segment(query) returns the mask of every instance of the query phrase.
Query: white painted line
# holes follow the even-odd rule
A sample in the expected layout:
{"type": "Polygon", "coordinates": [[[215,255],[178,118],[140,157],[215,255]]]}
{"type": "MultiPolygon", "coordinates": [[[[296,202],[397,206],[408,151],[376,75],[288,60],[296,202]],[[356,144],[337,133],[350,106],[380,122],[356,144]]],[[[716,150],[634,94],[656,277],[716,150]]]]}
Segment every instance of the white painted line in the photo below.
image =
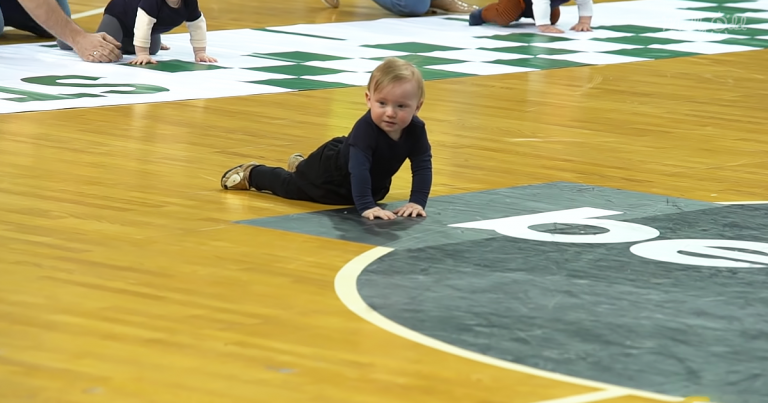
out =
{"type": "MultiPolygon", "coordinates": [[[[680,402],[683,398],[632,389],[543,370],[514,363],[466,350],[416,332],[388,319],[374,310],[364,302],[357,289],[357,278],[367,266],[379,258],[394,250],[386,247],[376,247],[356,257],[346,264],[337,274],[335,278],[335,291],[342,302],[349,309],[360,317],[377,326],[396,335],[432,348],[472,360],[499,367],[563,382],[601,389],[601,392],[610,393],[612,397],[625,396],[629,395],[669,402],[680,402]]],[[[569,403],[582,402],[581,400],[566,400],[561,403],[569,403]]],[[[597,392],[589,393],[594,397],[597,392]]],[[[584,400],[584,402],[595,400],[584,400]]]]}
{"type": "Polygon", "coordinates": [[[105,9],[104,7],[96,9],[80,13],[74,14],[70,17],[73,19],[77,19],[86,17],[103,13],[105,9]]]}
{"type": "Polygon", "coordinates": [[[759,204],[768,204],[768,201],[737,201],[735,202],[714,202],[717,204],[740,205],[759,204]]]}
{"type": "MultiPolygon", "coordinates": [[[[103,13],[105,9],[103,6],[102,8],[90,10],[88,11],[71,15],[71,19],[75,20],[76,19],[82,18],[94,15],[103,13]]],[[[5,27],[3,31],[4,32],[8,31],[15,30],[15,28],[9,27],[5,27]]]]}
{"type": "Polygon", "coordinates": [[[587,403],[596,402],[607,399],[625,396],[628,394],[621,390],[604,390],[602,391],[594,392],[578,395],[544,401],[540,401],[535,403],[587,403]]]}

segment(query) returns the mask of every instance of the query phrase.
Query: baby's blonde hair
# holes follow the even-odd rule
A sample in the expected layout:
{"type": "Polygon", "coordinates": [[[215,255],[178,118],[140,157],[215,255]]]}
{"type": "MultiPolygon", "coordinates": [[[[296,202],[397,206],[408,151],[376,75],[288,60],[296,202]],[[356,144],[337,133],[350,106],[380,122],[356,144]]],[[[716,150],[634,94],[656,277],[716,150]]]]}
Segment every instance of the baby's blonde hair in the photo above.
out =
{"type": "Polygon", "coordinates": [[[395,57],[391,57],[384,60],[371,74],[368,85],[368,91],[372,94],[383,88],[399,82],[413,80],[416,84],[420,102],[425,99],[425,94],[424,81],[421,72],[412,64],[404,60],[395,57]]]}

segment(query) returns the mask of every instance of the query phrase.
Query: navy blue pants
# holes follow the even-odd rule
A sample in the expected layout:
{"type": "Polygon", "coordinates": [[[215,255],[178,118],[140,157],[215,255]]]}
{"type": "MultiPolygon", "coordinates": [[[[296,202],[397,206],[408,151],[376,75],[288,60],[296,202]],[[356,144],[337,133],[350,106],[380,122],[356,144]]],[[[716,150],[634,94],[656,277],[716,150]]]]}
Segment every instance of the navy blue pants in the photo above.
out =
{"type": "MultiPolygon", "coordinates": [[[[339,162],[342,157],[340,151],[345,137],[336,137],[326,142],[299,163],[294,174],[280,167],[260,166],[255,167],[250,171],[249,178],[250,186],[261,191],[268,191],[276,195],[287,199],[307,201],[329,205],[354,205],[350,179],[347,167],[339,162]]],[[[373,189],[373,196],[375,201],[380,201],[387,195],[390,189],[387,185],[384,189],[373,189]]]]}

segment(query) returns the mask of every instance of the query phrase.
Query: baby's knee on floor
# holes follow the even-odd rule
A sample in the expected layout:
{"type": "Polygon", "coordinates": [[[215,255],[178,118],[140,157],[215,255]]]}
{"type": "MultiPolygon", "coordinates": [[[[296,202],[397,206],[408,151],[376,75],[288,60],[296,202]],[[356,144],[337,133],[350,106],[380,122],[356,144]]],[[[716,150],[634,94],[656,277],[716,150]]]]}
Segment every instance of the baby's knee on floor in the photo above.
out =
{"type": "Polygon", "coordinates": [[[57,38],[56,43],[60,49],[65,50],[73,50],[73,48],[69,45],[60,39],[58,39],[57,38]]]}
{"type": "Polygon", "coordinates": [[[65,14],[69,17],[71,17],[71,10],[69,5],[68,0],[56,0],[59,6],[65,14]]]}
{"type": "Polygon", "coordinates": [[[160,35],[153,35],[151,39],[151,41],[149,51],[150,55],[155,55],[160,51],[161,47],[162,44],[160,35]]]}
{"type": "Polygon", "coordinates": [[[561,15],[559,7],[554,7],[551,11],[550,21],[552,25],[556,25],[559,20],[561,15]]]}
{"type": "Polygon", "coordinates": [[[520,14],[504,9],[504,7],[498,4],[491,4],[491,5],[484,7],[481,12],[482,19],[487,22],[493,23],[502,26],[506,26],[520,19],[520,14]]]}
{"type": "Polygon", "coordinates": [[[391,4],[392,11],[399,16],[412,17],[422,16],[426,14],[430,8],[431,2],[430,0],[394,0],[391,4]]]}

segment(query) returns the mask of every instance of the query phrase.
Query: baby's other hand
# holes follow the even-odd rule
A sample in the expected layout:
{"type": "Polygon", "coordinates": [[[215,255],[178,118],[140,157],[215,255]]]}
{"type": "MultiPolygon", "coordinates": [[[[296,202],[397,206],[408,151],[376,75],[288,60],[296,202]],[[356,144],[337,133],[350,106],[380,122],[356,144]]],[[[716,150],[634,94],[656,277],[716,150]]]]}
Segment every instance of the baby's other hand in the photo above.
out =
{"type": "Polygon", "coordinates": [[[413,217],[422,216],[426,217],[426,214],[423,208],[417,204],[413,203],[407,203],[407,204],[394,210],[394,213],[398,215],[404,217],[413,217]]]}
{"type": "Polygon", "coordinates": [[[216,63],[218,59],[211,57],[204,53],[199,53],[195,54],[195,62],[212,63],[216,63]]]}
{"type": "Polygon", "coordinates": [[[362,216],[371,220],[377,217],[385,220],[394,219],[396,218],[395,214],[389,211],[380,208],[380,207],[376,207],[363,212],[362,216]]]}
{"type": "Polygon", "coordinates": [[[590,24],[586,23],[579,22],[572,27],[571,30],[578,32],[587,32],[592,31],[590,24]]]}
{"type": "Polygon", "coordinates": [[[129,64],[138,65],[144,65],[149,63],[152,64],[157,64],[157,62],[149,55],[139,55],[134,59],[129,62],[129,64]]]}
{"type": "Polygon", "coordinates": [[[565,32],[556,27],[552,25],[539,25],[538,28],[539,31],[545,33],[563,33],[565,32]]]}

